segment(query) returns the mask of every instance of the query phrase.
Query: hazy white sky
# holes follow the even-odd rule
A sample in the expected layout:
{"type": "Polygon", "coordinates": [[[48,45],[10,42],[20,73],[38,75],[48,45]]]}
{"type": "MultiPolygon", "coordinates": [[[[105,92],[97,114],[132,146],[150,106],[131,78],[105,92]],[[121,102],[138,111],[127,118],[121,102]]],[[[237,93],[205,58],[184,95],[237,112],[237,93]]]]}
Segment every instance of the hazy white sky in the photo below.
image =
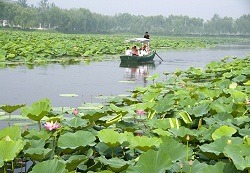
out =
{"type": "MultiPolygon", "coordinates": [[[[120,13],[129,13],[135,15],[153,16],[158,15],[168,16],[172,14],[175,15],[187,15],[191,17],[198,17],[202,18],[206,20],[211,19],[215,13],[222,17],[229,16],[227,17],[232,17],[235,19],[245,14],[250,14],[250,0],[48,0],[49,3],[55,3],[55,5],[64,8],[84,8],[88,9],[92,12],[108,15],[114,15],[120,13]]],[[[27,0],[28,4],[37,5],[41,0],[27,0]]]]}

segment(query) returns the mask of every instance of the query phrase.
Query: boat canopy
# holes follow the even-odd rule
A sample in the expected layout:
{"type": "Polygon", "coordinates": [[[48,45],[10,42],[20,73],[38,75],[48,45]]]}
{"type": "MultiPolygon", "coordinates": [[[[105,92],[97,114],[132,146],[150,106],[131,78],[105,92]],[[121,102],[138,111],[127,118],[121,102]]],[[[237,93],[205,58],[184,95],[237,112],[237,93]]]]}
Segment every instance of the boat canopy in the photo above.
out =
{"type": "Polygon", "coordinates": [[[150,40],[151,39],[143,38],[132,38],[124,41],[127,43],[132,42],[144,43],[148,43],[150,40]]]}

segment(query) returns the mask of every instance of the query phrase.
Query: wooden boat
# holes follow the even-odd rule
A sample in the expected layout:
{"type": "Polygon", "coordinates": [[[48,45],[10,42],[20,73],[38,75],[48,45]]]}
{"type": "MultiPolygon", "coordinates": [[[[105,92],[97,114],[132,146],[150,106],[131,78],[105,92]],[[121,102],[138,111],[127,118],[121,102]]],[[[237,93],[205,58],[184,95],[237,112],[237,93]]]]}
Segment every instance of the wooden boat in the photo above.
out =
{"type": "Polygon", "coordinates": [[[143,62],[141,63],[146,62],[154,61],[153,60],[156,54],[156,51],[154,50],[152,51],[148,54],[143,56],[139,56],[127,55],[121,55],[120,58],[121,62],[143,62]]]}

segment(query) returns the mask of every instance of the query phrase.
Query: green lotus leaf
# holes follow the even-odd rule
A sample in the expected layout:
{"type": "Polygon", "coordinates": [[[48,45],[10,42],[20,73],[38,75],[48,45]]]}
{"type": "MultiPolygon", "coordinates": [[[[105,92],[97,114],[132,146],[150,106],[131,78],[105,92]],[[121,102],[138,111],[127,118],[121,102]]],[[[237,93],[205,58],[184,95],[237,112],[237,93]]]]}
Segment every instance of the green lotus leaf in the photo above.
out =
{"type": "Polygon", "coordinates": [[[224,125],[214,131],[212,134],[212,138],[215,140],[221,138],[223,136],[231,136],[237,132],[238,131],[234,128],[229,126],[224,125]]]}
{"type": "MultiPolygon", "coordinates": [[[[240,126],[246,123],[250,122],[250,117],[248,116],[240,116],[242,117],[237,117],[232,119],[232,123],[238,126],[240,126]]],[[[239,130],[245,130],[243,128],[239,130]]],[[[250,134],[249,132],[248,134],[250,134]]]]}
{"type": "Polygon", "coordinates": [[[28,144],[28,148],[40,148],[38,147],[43,148],[45,145],[45,140],[41,139],[37,140],[31,139],[30,140],[26,140],[27,144],[28,144]]]}
{"type": "Polygon", "coordinates": [[[242,83],[246,86],[250,86],[250,80],[246,81],[248,82],[242,83]]]}
{"type": "Polygon", "coordinates": [[[23,149],[25,144],[25,142],[20,139],[19,139],[15,141],[14,141],[9,138],[7,140],[7,137],[4,141],[3,138],[0,142],[0,158],[1,158],[6,162],[14,160],[17,156],[23,149]]]}
{"type": "Polygon", "coordinates": [[[115,129],[105,129],[103,130],[102,130],[98,133],[98,137],[100,141],[105,143],[106,144],[110,147],[112,147],[112,148],[122,144],[126,139],[126,136],[122,134],[115,131],[113,130],[115,129]]]}
{"type": "Polygon", "coordinates": [[[1,157],[0,160],[0,168],[4,165],[4,161],[1,157]]]}
{"type": "Polygon", "coordinates": [[[87,161],[90,159],[85,155],[75,155],[71,156],[68,160],[64,161],[64,164],[66,164],[66,169],[69,171],[74,171],[80,163],[82,163],[87,161]]]}
{"type": "Polygon", "coordinates": [[[84,114],[81,118],[86,119],[87,119],[91,122],[97,121],[98,120],[103,117],[107,116],[106,112],[104,110],[100,109],[101,110],[84,110],[80,112],[84,114]]]}
{"type": "Polygon", "coordinates": [[[195,117],[199,117],[203,116],[208,113],[209,109],[210,109],[208,104],[201,104],[199,105],[198,105],[189,109],[188,110],[189,113],[194,115],[195,117]]]}
{"type": "Polygon", "coordinates": [[[123,160],[116,157],[115,158],[107,159],[104,157],[102,156],[98,158],[102,164],[107,165],[109,166],[111,170],[116,172],[120,172],[126,169],[127,169],[128,165],[129,167],[130,162],[126,161],[123,160]]]}
{"type": "Polygon", "coordinates": [[[232,107],[232,103],[228,104],[226,104],[226,101],[222,102],[221,102],[217,100],[213,102],[214,103],[210,105],[211,109],[215,110],[217,113],[224,113],[222,112],[231,113],[233,111],[232,107]]]}
{"type": "Polygon", "coordinates": [[[106,143],[100,142],[95,146],[95,147],[99,154],[101,155],[105,155],[114,156],[118,155],[123,152],[122,148],[119,146],[112,148],[105,144],[106,143]]]}
{"type": "Polygon", "coordinates": [[[18,105],[4,105],[0,107],[0,109],[1,109],[6,112],[9,113],[11,113],[15,111],[20,108],[25,106],[25,104],[22,104],[18,105]]]}
{"type": "Polygon", "coordinates": [[[110,104],[110,108],[115,112],[127,112],[127,109],[122,108],[118,107],[113,104],[110,104]]]}
{"type": "MultiPolygon", "coordinates": [[[[162,143],[159,148],[159,152],[164,152],[168,154],[172,160],[173,161],[181,161],[185,159],[187,154],[186,145],[182,144],[175,140],[170,137],[165,136],[165,137],[162,138],[162,143]]],[[[191,157],[193,152],[191,148],[189,148],[189,158],[191,157]]]]}
{"type": "Polygon", "coordinates": [[[192,166],[190,167],[189,161],[185,161],[177,162],[173,165],[173,172],[179,172],[177,173],[181,172],[180,163],[183,164],[182,172],[185,173],[183,172],[188,173],[190,172],[195,173],[203,173],[202,171],[206,165],[205,163],[201,163],[197,160],[193,160],[192,162],[192,166]]]}
{"type": "Polygon", "coordinates": [[[200,146],[200,149],[204,152],[210,153],[214,153],[217,156],[219,156],[219,154],[223,153],[224,150],[227,145],[232,144],[239,144],[243,142],[241,138],[234,138],[226,136],[224,136],[216,140],[215,141],[208,144],[204,144],[200,146]]]}
{"type": "Polygon", "coordinates": [[[35,160],[38,161],[43,161],[47,156],[48,158],[48,156],[52,150],[53,149],[50,149],[46,148],[46,149],[42,147],[38,147],[34,148],[29,148],[26,150],[24,150],[24,152],[25,156],[35,160]]]}
{"type": "Polygon", "coordinates": [[[179,137],[184,138],[188,135],[190,136],[190,140],[193,140],[194,138],[194,137],[198,136],[196,132],[194,131],[196,130],[190,130],[190,129],[183,126],[182,126],[178,129],[174,129],[176,128],[169,129],[169,133],[170,132],[174,134],[174,136],[178,136],[179,137]]]}
{"type": "Polygon", "coordinates": [[[86,131],[78,131],[74,133],[72,133],[68,132],[60,136],[58,140],[58,147],[62,148],[63,149],[67,149],[67,148],[71,149],[75,149],[81,146],[84,147],[93,143],[96,139],[94,135],[90,132],[86,131]]]}
{"type": "Polygon", "coordinates": [[[5,137],[7,136],[12,140],[14,141],[18,139],[21,139],[21,130],[20,126],[10,126],[12,127],[7,127],[3,129],[0,130],[0,140],[5,137]]]}
{"type": "Polygon", "coordinates": [[[153,128],[157,128],[161,129],[166,130],[170,128],[171,128],[170,123],[168,119],[152,119],[150,120],[149,120],[145,123],[148,123],[146,124],[153,128]]]}
{"type": "Polygon", "coordinates": [[[238,82],[245,82],[246,78],[246,76],[241,74],[241,75],[238,76],[232,79],[233,81],[238,82]]]}
{"type": "Polygon", "coordinates": [[[160,138],[154,137],[150,138],[146,136],[136,136],[132,138],[131,138],[128,140],[130,144],[130,147],[133,148],[137,148],[143,151],[147,151],[152,148],[157,147],[162,143],[160,142],[162,142],[160,138]]]}
{"type": "Polygon", "coordinates": [[[152,80],[152,81],[160,77],[160,74],[156,74],[158,73],[152,75],[148,77],[147,76],[147,80],[152,80]]]}
{"type": "Polygon", "coordinates": [[[65,122],[63,123],[65,124],[71,128],[72,128],[87,127],[88,123],[88,121],[86,120],[84,120],[78,117],[73,117],[75,118],[70,118],[72,119],[68,120],[65,122]]]}
{"type": "Polygon", "coordinates": [[[238,85],[238,84],[234,82],[230,84],[229,87],[231,89],[236,89],[238,85]]]}
{"type": "Polygon", "coordinates": [[[155,103],[155,101],[151,101],[149,102],[139,103],[132,105],[136,107],[134,108],[137,110],[143,110],[154,107],[155,103]]]}
{"type": "Polygon", "coordinates": [[[173,109],[174,106],[173,106],[175,102],[174,99],[175,98],[164,97],[166,98],[160,99],[157,103],[156,101],[156,105],[155,108],[156,112],[160,113],[165,112],[167,112],[173,109]]]}
{"type": "Polygon", "coordinates": [[[148,102],[149,102],[156,99],[160,94],[159,91],[159,89],[155,89],[155,90],[148,92],[144,93],[142,96],[143,101],[148,102]]]}
{"type": "Polygon", "coordinates": [[[184,111],[180,111],[179,114],[184,122],[187,124],[191,124],[192,123],[192,119],[188,113],[189,112],[184,111]]]}
{"type": "Polygon", "coordinates": [[[233,101],[237,103],[238,102],[245,103],[246,99],[247,99],[247,95],[244,93],[240,91],[235,91],[237,90],[230,89],[229,91],[231,95],[231,97],[233,100],[233,101]]]}
{"type": "Polygon", "coordinates": [[[237,169],[242,171],[246,169],[250,170],[250,149],[249,145],[243,144],[239,144],[241,145],[229,145],[225,147],[224,154],[232,160],[234,164],[237,169]]]}
{"type": "Polygon", "coordinates": [[[245,138],[244,136],[244,142],[248,145],[250,146],[250,137],[246,136],[245,138]]]}
{"type": "Polygon", "coordinates": [[[33,170],[29,173],[49,173],[47,172],[52,173],[65,173],[69,172],[65,169],[66,167],[66,165],[60,161],[56,159],[52,159],[54,160],[49,160],[37,163],[32,169],[33,170]]]}
{"type": "Polygon", "coordinates": [[[167,153],[163,152],[156,151],[152,150],[150,150],[142,154],[141,155],[137,163],[135,166],[129,166],[127,173],[164,173],[171,168],[172,164],[172,161],[170,157],[167,153]]]}
{"type": "Polygon", "coordinates": [[[107,170],[103,170],[105,171],[100,171],[96,172],[95,170],[95,172],[91,171],[88,171],[88,173],[115,173],[113,171],[107,170]]]}
{"type": "Polygon", "coordinates": [[[24,138],[34,140],[43,140],[45,141],[50,138],[51,134],[49,133],[47,132],[49,131],[44,130],[40,131],[34,130],[36,129],[32,129],[28,131],[28,132],[24,137],[24,138]]]}
{"type": "Polygon", "coordinates": [[[177,118],[167,118],[168,121],[169,119],[170,127],[172,128],[179,129],[180,125],[180,124],[177,118]]]}
{"type": "Polygon", "coordinates": [[[204,95],[204,96],[209,98],[212,99],[213,99],[219,96],[222,92],[222,90],[220,89],[215,89],[211,90],[210,88],[203,88],[202,91],[202,95],[204,95]]]}
{"type": "Polygon", "coordinates": [[[200,171],[203,173],[212,173],[210,172],[219,173],[225,172],[228,173],[240,173],[240,171],[239,171],[235,168],[234,164],[230,163],[224,163],[220,161],[218,162],[214,165],[208,165],[204,166],[204,168],[200,171]]]}
{"type": "Polygon", "coordinates": [[[42,121],[40,120],[50,112],[52,108],[50,106],[50,100],[48,99],[43,99],[37,102],[35,102],[30,106],[32,107],[23,107],[21,110],[22,115],[26,116],[35,121],[42,121]]]}
{"type": "Polygon", "coordinates": [[[169,132],[165,130],[161,129],[154,129],[153,132],[160,136],[170,136],[173,135],[169,132]]]}

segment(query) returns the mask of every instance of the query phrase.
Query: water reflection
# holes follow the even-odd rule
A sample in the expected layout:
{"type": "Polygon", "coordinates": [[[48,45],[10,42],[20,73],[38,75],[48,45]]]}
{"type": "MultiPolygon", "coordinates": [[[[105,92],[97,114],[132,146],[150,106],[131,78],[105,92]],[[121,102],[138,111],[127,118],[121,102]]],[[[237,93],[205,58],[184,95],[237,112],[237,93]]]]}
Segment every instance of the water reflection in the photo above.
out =
{"type": "Polygon", "coordinates": [[[124,79],[126,81],[133,81],[137,83],[143,83],[145,87],[147,83],[146,77],[147,78],[149,75],[151,70],[154,70],[156,67],[156,65],[154,61],[146,63],[126,62],[122,62],[120,63],[120,67],[125,68],[124,79]]]}

